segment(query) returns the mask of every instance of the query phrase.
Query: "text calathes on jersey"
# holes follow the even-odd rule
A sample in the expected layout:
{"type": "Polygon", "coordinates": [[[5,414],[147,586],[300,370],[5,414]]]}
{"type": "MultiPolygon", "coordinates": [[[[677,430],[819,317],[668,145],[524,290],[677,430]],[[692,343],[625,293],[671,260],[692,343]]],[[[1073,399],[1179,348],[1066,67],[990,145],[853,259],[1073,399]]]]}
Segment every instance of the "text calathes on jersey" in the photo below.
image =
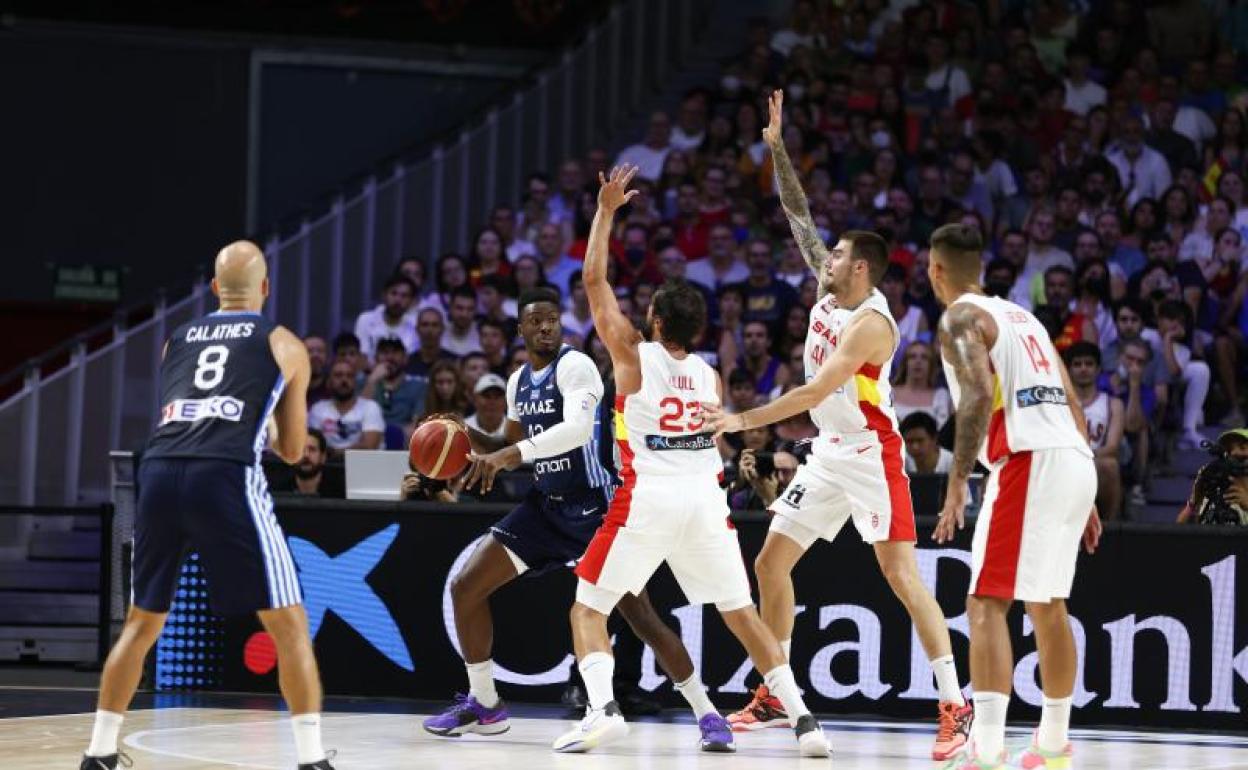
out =
{"type": "Polygon", "coordinates": [[[714,434],[709,432],[691,435],[679,436],[646,435],[646,448],[652,451],[683,450],[703,450],[715,447],[714,434]]]}

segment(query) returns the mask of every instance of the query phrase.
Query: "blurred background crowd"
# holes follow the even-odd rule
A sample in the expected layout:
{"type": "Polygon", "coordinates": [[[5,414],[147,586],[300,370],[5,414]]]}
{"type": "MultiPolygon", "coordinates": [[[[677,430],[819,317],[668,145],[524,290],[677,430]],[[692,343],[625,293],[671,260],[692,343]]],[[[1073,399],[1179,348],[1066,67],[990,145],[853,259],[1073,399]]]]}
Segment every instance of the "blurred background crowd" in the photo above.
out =
{"type": "MultiPolygon", "coordinates": [[[[413,256],[400,262],[351,329],[326,329],[305,339],[314,369],[309,395],[310,453],[298,471],[301,490],[315,493],[320,466],[348,449],[401,448],[424,415],[455,411],[486,434],[503,430],[505,378],[528,359],[516,331],[516,297],[527,288],[551,285],[563,296],[565,341],[589,353],[609,380],[610,360],[594,332],[580,275],[600,172],[621,161],[639,165],[638,195],[617,219],[611,242],[611,281],[621,306],[641,325],[655,288],[680,277],[701,288],[710,314],[697,351],[722,374],[729,411],[751,408],[804,381],[802,349],[817,284],[797,248],[776,194],[772,160],[761,136],[770,91],[785,90],[784,141],[805,186],[820,234],[831,245],[845,229],[874,229],[890,243],[892,264],[880,287],[903,335],[892,375],[911,476],[938,475],[949,467],[953,408],[932,339],[940,314],[926,277],[929,234],[948,221],[972,224],[984,235],[986,289],[1032,310],[1048,328],[1084,404],[1097,457],[1102,516],[1130,517],[1147,503],[1149,477],[1174,452],[1200,448],[1206,425],[1243,426],[1247,272],[1243,269],[1248,220],[1244,183],[1248,162],[1244,57],[1248,52],[1248,4],[1213,0],[1106,0],[846,0],[839,2],[796,1],[786,23],[751,20],[740,55],[722,64],[722,77],[685,92],[675,113],[653,112],[642,135],[617,153],[601,148],[529,174],[519,198],[499,200],[458,252],[413,256]]],[[[733,437],[724,447],[734,507],[764,508],[791,477],[815,428],[805,416],[733,437]]]]}

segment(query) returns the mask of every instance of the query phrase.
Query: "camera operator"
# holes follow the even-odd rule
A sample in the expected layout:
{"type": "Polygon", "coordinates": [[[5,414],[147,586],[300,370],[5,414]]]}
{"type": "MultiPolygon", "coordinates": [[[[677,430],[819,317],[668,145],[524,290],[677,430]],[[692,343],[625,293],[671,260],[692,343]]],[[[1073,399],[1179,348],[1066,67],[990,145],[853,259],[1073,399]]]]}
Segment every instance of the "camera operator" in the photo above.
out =
{"type": "Polygon", "coordinates": [[[1248,428],[1240,428],[1223,433],[1215,444],[1209,448],[1215,459],[1201,468],[1197,475],[1191,496],[1178,517],[1178,523],[1197,522],[1203,524],[1248,526],[1248,428]]]}
{"type": "Polygon", "coordinates": [[[731,508],[739,510],[768,509],[782,490],[791,482],[799,463],[796,456],[788,452],[757,452],[751,449],[744,449],[738,460],[737,490],[730,495],[731,508]]]}

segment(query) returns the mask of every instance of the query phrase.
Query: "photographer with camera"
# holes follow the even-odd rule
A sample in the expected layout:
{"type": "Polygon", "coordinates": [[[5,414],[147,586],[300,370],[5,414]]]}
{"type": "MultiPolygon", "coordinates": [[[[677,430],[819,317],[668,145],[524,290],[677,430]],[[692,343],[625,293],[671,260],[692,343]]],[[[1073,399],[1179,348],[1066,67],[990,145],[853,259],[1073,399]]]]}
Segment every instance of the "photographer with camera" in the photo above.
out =
{"type": "Polygon", "coordinates": [[[1223,433],[1216,443],[1208,447],[1214,459],[1198,471],[1190,498],[1177,519],[1178,524],[1196,522],[1202,524],[1248,526],[1248,428],[1240,428],[1223,433]]]}
{"type": "Polygon", "coordinates": [[[741,452],[738,462],[737,490],[730,495],[730,507],[737,510],[756,510],[769,508],[779,494],[791,481],[799,464],[797,457],[789,452],[757,452],[751,449],[746,449],[741,452]]]}

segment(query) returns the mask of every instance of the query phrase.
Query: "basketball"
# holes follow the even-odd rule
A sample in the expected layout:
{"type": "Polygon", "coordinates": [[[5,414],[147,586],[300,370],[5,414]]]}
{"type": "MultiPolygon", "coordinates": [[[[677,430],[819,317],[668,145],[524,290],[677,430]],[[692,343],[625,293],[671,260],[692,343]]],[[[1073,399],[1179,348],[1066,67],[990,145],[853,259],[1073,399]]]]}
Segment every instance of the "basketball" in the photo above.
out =
{"type": "Polygon", "coordinates": [[[468,465],[467,455],[471,450],[470,442],[466,431],[454,421],[443,419],[432,419],[420,425],[412,436],[409,448],[409,459],[412,467],[424,477],[443,480],[455,477],[468,465]]]}

